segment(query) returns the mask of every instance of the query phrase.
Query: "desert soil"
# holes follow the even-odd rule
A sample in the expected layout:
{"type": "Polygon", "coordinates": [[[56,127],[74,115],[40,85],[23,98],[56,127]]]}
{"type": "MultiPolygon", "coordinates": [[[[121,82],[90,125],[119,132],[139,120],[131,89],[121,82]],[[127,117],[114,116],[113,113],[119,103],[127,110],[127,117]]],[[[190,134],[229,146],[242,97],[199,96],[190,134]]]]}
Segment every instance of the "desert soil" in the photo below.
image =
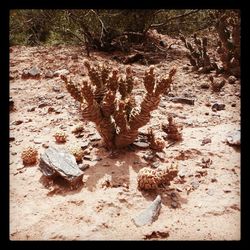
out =
{"type": "MultiPolygon", "coordinates": [[[[10,184],[10,240],[186,240],[240,240],[240,149],[229,145],[226,140],[229,135],[240,129],[240,83],[231,84],[227,82],[220,92],[213,92],[211,87],[202,89],[201,85],[210,84],[208,75],[192,72],[185,54],[185,48],[178,42],[168,51],[167,56],[155,65],[156,74],[162,75],[168,73],[171,66],[177,66],[177,72],[171,92],[171,96],[180,96],[194,99],[194,105],[171,102],[168,95],[162,97],[159,108],[151,113],[153,119],[139,131],[147,132],[147,128],[153,128],[155,133],[162,136],[161,123],[167,123],[168,114],[173,114],[175,122],[183,126],[183,140],[172,145],[166,140],[166,147],[153,160],[149,160],[151,152],[150,148],[142,149],[132,147],[122,150],[112,157],[105,148],[93,124],[82,119],[78,110],[78,104],[68,93],[60,76],[45,78],[46,71],[68,70],[68,76],[85,75],[83,61],[86,57],[83,48],[73,46],[35,47],[13,46],[10,52],[10,96],[14,99],[15,110],[10,112],[10,160],[9,164],[10,184]],[[55,183],[46,183],[39,167],[39,161],[34,166],[24,167],[21,157],[22,151],[29,146],[36,148],[40,155],[49,147],[66,150],[70,145],[86,145],[87,141],[88,146],[84,154],[89,156],[81,164],[88,164],[89,168],[84,171],[83,181],[84,185],[76,190],[70,190],[55,183]],[[147,166],[168,165],[178,161],[179,173],[169,186],[164,186],[155,191],[140,191],[137,187],[137,174],[140,169],[147,166]],[[162,206],[158,218],[150,225],[137,227],[131,219],[148,207],[158,194],[162,195],[162,206]],[[41,72],[41,79],[22,79],[23,70],[37,67],[41,72]],[[58,128],[64,130],[68,136],[67,142],[63,144],[56,144],[53,135],[58,128]],[[76,138],[71,129],[78,123],[84,124],[84,132],[81,138],[76,138]],[[215,112],[211,107],[216,101],[225,104],[225,109],[215,112]]],[[[144,91],[142,79],[146,66],[135,62],[132,67],[139,80],[139,85],[134,87],[134,92],[140,100],[144,91]]],[[[98,61],[109,61],[110,66],[124,68],[125,66],[112,59],[113,53],[92,52],[90,60],[98,61]]],[[[223,79],[224,75],[219,75],[215,79],[223,79]]]]}

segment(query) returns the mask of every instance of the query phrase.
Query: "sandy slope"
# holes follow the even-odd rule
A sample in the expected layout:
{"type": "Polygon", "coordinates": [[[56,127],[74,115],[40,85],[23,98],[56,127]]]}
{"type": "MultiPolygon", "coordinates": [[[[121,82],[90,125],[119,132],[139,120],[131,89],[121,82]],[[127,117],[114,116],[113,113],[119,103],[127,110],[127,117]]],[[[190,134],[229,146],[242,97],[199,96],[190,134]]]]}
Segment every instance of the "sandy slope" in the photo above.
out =
{"type": "MultiPolygon", "coordinates": [[[[76,138],[71,132],[73,126],[81,121],[76,104],[67,92],[61,78],[44,79],[45,70],[69,69],[71,75],[84,73],[82,62],[84,55],[79,48],[71,47],[46,48],[42,47],[14,47],[10,55],[10,73],[13,78],[10,82],[10,94],[14,99],[16,111],[10,113],[10,136],[16,139],[10,143],[10,240],[143,240],[154,231],[161,232],[164,236],[151,239],[176,240],[240,240],[240,151],[228,145],[225,140],[230,132],[240,129],[240,109],[239,84],[230,85],[227,83],[220,93],[213,93],[211,89],[201,89],[200,85],[209,81],[207,75],[199,75],[183,68],[187,61],[183,55],[172,52],[166,60],[156,65],[156,71],[160,73],[168,72],[171,65],[176,65],[178,70],[172,92],[176,96],[185,95],[195,99],[195,106],[167,101],[169,97],[163,97],[159,109],[153,112],[151,122],[141,130],[146,131],[147,127],[153,127],[156,132],[160,133],[160,123],[167,120],[167,115],[171,113],[176,115],[175,121],[183,126],[183,141],[167,148],[160,154],[162,161],[155,159],[162,164],[168,164],[173,161],[178,161],[180,172],[183,178],[177,177],[169,187],[162,188],[154,192],[142,192],[137,189],[137,173],[142,167],[150,165],[144,158],[151,150],[124,150],[115,158],[110,158],[101,141],[96,142],[88,147],[92,159],[99,157],[99,161],[83,161],[91,166],[84,173],[84,186],[77,190],[71,191],[55,186],[46,187],[37,165],[30,167],[22,167],[21,151],[28,146],[35,146],[40,153],[44,152],[43,144],[66,149],[69,145],[82,143],[91,138],[91,133],[96,133],[93,124],[83,121],[85,132],[83,138],[76,138]],[[162,198],[162,206],[158,220],[149,226],[136,227],[131,219],[149,205],[159,192],[162,198]],[[38,80],[24,80],[20,77],[23,70],[37,66],[42,72],[42,78],[38,80]],[[59,145],[54,142],[53,133],[60,126],[69,136],[66,144],[59,145]],[[208,104],[214,101],[220,101],[226,105],[225,110],[213,112],[208,104]],[[202,167],[202,158],[210,158],[212,164],[206,168],[202,167]],[[202,141],[208,137],[212,141],[203,145],[202,141]],[[53,107],[57,112],[48,113],[48,107],[53,107]],[[173,207],[173,195],[178,205],[177,209],[173,207]],[[12,123],[18,120],[23,121],[19,126],[12,123]],[[78,59],[72,61],[71,56],[78,54],[78,59]],[[111,187],[104,185],[107,180],[111,183],[111,187]],[[34,106],[35,111],[27,111],[34,106]]],[[[101,61],[111,56],[94,52],[93,59],[101,61]]],[[[134,64],[134,70],[140,78],[145,66],[134,64]]],[[[142,85],[135,86],[135,93],[141,94],[142,85]]],[[[114,60],[111,64],[121,66],[114,60]]]]}

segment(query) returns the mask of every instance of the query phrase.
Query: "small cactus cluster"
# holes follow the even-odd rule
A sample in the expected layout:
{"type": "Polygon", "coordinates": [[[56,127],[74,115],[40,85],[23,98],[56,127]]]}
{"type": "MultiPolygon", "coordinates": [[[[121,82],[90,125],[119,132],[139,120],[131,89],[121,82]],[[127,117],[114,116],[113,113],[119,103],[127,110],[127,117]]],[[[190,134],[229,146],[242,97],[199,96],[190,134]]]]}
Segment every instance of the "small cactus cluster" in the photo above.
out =
{"type": "Polygon", "coordinates": [[[188,41],[186,39],[182,34],[180,38],[183,42],[185,46],[189,51],[189,53],[187,56],[190,62],[193,67],[193,70],[197,71],[201,73],[208,73],[212,70],[218,70],[218,67],[216,63],[211,60],[207,52],[207,47],[208,41],[207,37],[203,37],[202,39],[198,38],[197,39],[197,34],[194,34],[194,43],[192,44],[188,41]]]}
{"type": "Polygon", "coordinates": [[[38,158],[38,152],[35,148],[29,147],[25,149],[24,149],[21,155],[22,161],[23,159],[23,164],[26,165],[31,165],[36,163],[38,158]]]}
{"type": "Polygon", "coordinates": [[[167,133],[167,138],[174,141],[178,141],[182,140],[182,135],[181,130],[182,128],[177,126],[177,125],[174,121],[172,116],[170,116],[172,115],[168,116],[168,124],[162,124],[162,130],[167,133]]]}
{"type": "Polygon", "coordinates": [[[75,83],[62,74],[61,79],[66,83],[66,87],[68,91],[74,99],[81,103],[81,111],[83,118],[96,124],[96,129],[102,137],[107,148],[109,149],[122,148],[127,146],[134,142],[138,135],[138,129],[148,123],[150,119],[150,113],[157,108],[160,101],[160,96],[168,90],[169,90],[176,72],[175,66],[170,70],[169,75],[160,79],[157,79],[154,72],[154,66],[150,66],[149,70],[146,70],[143,80],[146,92],[141,103],[137,104],[134,96],[132,92],[135,85],[137,85],[137,81],[130,66],[126,67],[124,74],[119,73],[117,69],[112,69],[107,65],[109,63],[93,65],[86,59],[84,63],[89,79],[85,79],[80,83],[75,83]]]}
{"type": "Polygon", "coordinates": [[[67,136],[65,132],[60,130],[59,130],[55,132],[54,137],[57,143],[63,143],[67,141],[67,136]]]}
{"type": "Polygon", "coordinates": [[[219,39],[217,51],[219,55],[223,65],[223,69],[226,73],[231,74],[237,77],[240,77],[240,19],[240,10],[218,10],[213,13],[211,13],[211,17],[215,20],[215,27],[219,37],[219,39]]]}
{"type": "Polygon", "coordinates": [[[138,189],[143,190],[152,190],[156,189],[160,186],[158,185],[164,184],[169,185],[172,180],[177,176],[178,172],[178,167],[176,163],[172,163],[170,167],[166,166],[162,168],[152,169],[148,167],[145,167],[141,169],[140,170],[137,177],[138,187],[138,189]]]}
{"type": "Polygon", "coordinates": [[[78,162],[82,161],[82,156],[83,158],[84,153],[81,147],[76,145],[72,145],[74,146],[70,146],[68,150],[73,156],[74,154],[74,156],[76,160],[76,162],[78,162]]]}
{"type": "Polygon", "coordinates": [[[163,150],[165,146],[165,142],[164,141],[160,139],[156,139],[152,129],[149,129],[148,132],[147,136],[149,144],[149,147],[154,151],[159,151],[159,152],[163,150]]]}

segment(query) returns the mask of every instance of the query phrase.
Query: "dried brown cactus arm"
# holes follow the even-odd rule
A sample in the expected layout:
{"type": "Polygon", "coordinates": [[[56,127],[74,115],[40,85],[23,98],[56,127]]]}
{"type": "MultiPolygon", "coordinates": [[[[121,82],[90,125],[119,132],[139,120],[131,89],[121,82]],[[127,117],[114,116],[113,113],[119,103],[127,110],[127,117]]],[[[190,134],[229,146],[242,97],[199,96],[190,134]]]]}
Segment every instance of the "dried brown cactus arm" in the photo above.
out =
{"type": "Polygon", "coordinates": [[[99,133],[102,137],[104,141],[104,142],[108,149],[113,149],[115,148],[115,144],[114,141],[116,133],[114,125],[111,120],[111,117],[106,117],[102,119],[101,120],[97,125],[96,128],[99,133]]]}
{"type": "Polygon", "coordinates": [[[113,114],[115,110],[115,92],[114,92],[111,90],[109,90],[106,94],[100,106],[101,108],[102,113],[104,117],[108,117],[112,115],[113,115],[113,114]]]}
{"type": "Polygon", "coordinates": [[[145,75],[143,79],[145,88],[146,88],[147,92],[147,93],[152,94],[154,90],[155,84],[155,80],[154,67],[152,64],[149,69],[149,71],[145,71],[145,75]]]}
{"type": "Polygon", "coordinates": [[[155,96],[158,96],[164,93],[165,94],[167,94],[170,90],[171,85],[173,82],[173,78],[177,71],[176,67],[172,67],[170,71],[168,77],[166,77],[160,80],[160,81],[157,85],[155,91],[155,96]]]}
{"type": "Polygon", "coordinates": [[[98,103],[95,101],[93,91],[90,85],[87,81],[83,81],[82,87],[81,90],[82,96],[84,97],[84,101],[81,104],[81,109],[83,117],[88,120],[97,123],[95,124],[99,124],[100,123],[102,119],[102,115],[98,103]]]}
{"type": "Polygon", "coordinates": [[[74,99],[82,103],[83,101],[83,97],[80,90],[79,89],[71,80],[68,80],[67,76],[63,75],[61,75],[61,79],[65,82],[66,88],[67,90],[74,99]]]}
{"type": "Polygon", "coordinates": [[[122,133],[126,133],[128,129],[128,125],[126,115],[125,105],[124,101],[119,101],[117,106],[118,106],[114,113],[113,118],[114,118],[117,129],[117,133],[119,134],[122,133]]]}
{"type": "Polygon", "coordinates": [[[109,72],[109,71],[103,64],[99,64],[96,66],[94,66],[90,65],[89,61],[85,59],[84,64],[88,72],[89,78],[91,82],[95,87],[94,93],[94,97],[97,102],[100,103],[103,99],[107,90],[106,89],[106,85],[105,85],[109,72]]]}

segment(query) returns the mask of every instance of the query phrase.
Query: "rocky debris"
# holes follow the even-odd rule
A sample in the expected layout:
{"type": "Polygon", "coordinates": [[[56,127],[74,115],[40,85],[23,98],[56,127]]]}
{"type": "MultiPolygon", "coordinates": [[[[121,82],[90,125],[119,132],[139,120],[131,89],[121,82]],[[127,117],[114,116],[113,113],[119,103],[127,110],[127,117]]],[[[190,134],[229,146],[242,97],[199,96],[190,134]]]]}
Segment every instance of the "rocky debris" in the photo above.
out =
{"type": "Polygon", "coordinates": [[[50,148],[49,147],[48,143],[44,143],[43,142],[42,147],[46,148],[50,148]]]}
{"type": "Polygon", "coordinates": [[[43,142],[43,140],[41,138],[37,137],[35,138],[33,139],[35,140],[33,140],[35,144],[42,144],[43,142]]]}
{"type": "Polygon", "coordinates": [[[158,216],[160,212],[161,206],[161,198],[159,194],[154,201],[150,204],[148,208],[147,208],[138,215],[133,218],[132,219],[132,220],[136,226],[140,227],[141,226],[145,225],[149,224],[148,225],[152,224],[156,219],[157,221],[158,216]]]}
{"type": "Polygon", "coordinates": [[[237,79],[236,77],[232,75],[233,76],[229,76],[228,81],[229,84],[235,84],[237,79]]]}
{"type": "Polygon", "coordinates": [[[139,148],[145,149],[149,147],[149,143],[141,141],[136,141],[131,145],[133,145],[139,148]]]}
{"type": "Polygon", "coordinates": [[[60,87],[57,86],[53,86],[52,89],[54,92],[60,92],[61,91],[60,87]]]}
{"type": "Polygon", "coordinates": [[[36,107],[31,107],[27,109],[27,112],[31,112],[35,111],[36,107]]]}
{"type": "Polygon", "coordinates": [[[52,71],[50,70],[48,70],[45,74],[45,78],[53,78],[54,75],[52,71]]]}
{"type": "Polygon", "coordinates": [[[155,230],[149,233],[144,234],[144,235],[143,239],[147,240],[152,239],[163,239],[169,237],[169,232],[166,228],[166,230],[155,230]]]}
{"type": "Polygon", "coordinates": [[[212,142],[211,139],[212,138],[204,138],[202,141],[201,146],[205,146],[204,145],[212,142]]]}
{"type": "Polygon", "coordinates": [[[50,105],[52,104],[49,102],[42,102],[44,101],[41,102],[38,104],[38,108],[42,108],[50,105]]]}
{"type": "Polygon", "coordinates": [[[194,99],[181,97],[171,97],[169,100],[175,103],[179,103],[191,105],[194,105],[194,99]]]}
{"type": "Polygon", "coordinates": [[[28,70],[24,70],[22,74],[22,79],[40,79],[41,75],[40,70],[36,67],[32,67],[32,68],[28,70]]]}
{"type": "Polygon", "coordinates": [[[15,141],[15,137],[9,137],[9,142],[11,142],[15,141]]]}
{"type": "Polygon", "coordinates": [[[79,169],[83,171],[90,167],[90,165],[85,163],[80,165],[79,164],[79,169]]]}
{"type": "Polygon", "coordinates": [[[197,189],[199,186],[199,182],[197,180],[193,180],[191,183],[193,189],[197,189]]]}
{"type": "Polygon", "coordinates": [[[207,83],[202,83],[200,86],[201,89],[209,89],[210,85],[207,83]]]}
{"type": "Polygon", "coordinates": [[[14,121],[10,124],[13,125],[19,125],[23,123],[23,121],[21,120],[18,120],[14,121]]]}
{"type": "Polygon", "coordinates": [[[202,158],[202,160],[201,167],[204,168],[209,168],[211,166],[212,162],[213,161],[209,158],[202,158]]]}
{"type": "Polygon", "coordinates": [[[84,150],[85,149],[89,146],[89,142],[87,141],[81,143],[81,148],[84,150]]]}
{"type": "Polygon", "coordinates": [[[212,76],[210,76],[209,79],[211,82],[211,86],[213,91],[216,92],[220,92],[221,88],[224,87],[224,86],[226,82],[226,80],[224,79],[222,80],[218,79],[214,79],[214,77],[212,76]]]}
{"type": "Polygon", "coordinates": [[[239,130],[234,132],[233,132],[227,137],[226,142],[231,146],[240,146],[241,142],[241,135],[239,130]]]}
{"type": "Polygon", "coordinates": [[[178,207],[178,203],[176,201],[172,201],[171,204],[172,209],[173,208],[177,208],[178,207]]]}
{"type": "Polygon", "coordinates": [[[123,61],[124,64],[131,64],[136,62],[141,61],[145,58],[144,57],[141,53],[136,53],[131,55],[130,55],[126,57],[123,61]]]}
{"type": "Polygon", "coordinates": [[[211,111],[217,112],[215,111],[220,111],[225,109],[225,104],[221,103],[214,103],[211,108],[213,110],[211,111]]]}
{"type": "Polygon", "coordinates": [[[46,149],[44,153],[41,156],[39,167],[42,173],[46,176],[51,178],[55,178],[56,176],[60,176],[69,184],[73,187],[77,187],[82,182],[83,172],[81,171],[76,163],[75,158],[73,155],[67,152],[59,150],[53,147],[49,147],[51,148],[46,149]]]}
{"type": "Polygon", "coordinates": [[[66,75],[70,73],[69,72],[67,69],[60,69],[62,70],[58,70],[54,72],[54,76],[57,77],[62,75],[66,75]]]}
{"type": "Polygon", "coordinates": [[[98,141],[102,139],[100,135],[96,133],[90,136],[90,140],[91,142],[98,141]]]}
{"type": "Polygon", "coordinates": [[[65,94],[62,93],[58,95],[57,94],[56,99],[61,99],[65,97],[65,94]]]}
{"type": "Polygon", "coordinates": [[[9,97],[9,111],[13,111],[14,109],[14,101],[12,97],[9,97]]]}

